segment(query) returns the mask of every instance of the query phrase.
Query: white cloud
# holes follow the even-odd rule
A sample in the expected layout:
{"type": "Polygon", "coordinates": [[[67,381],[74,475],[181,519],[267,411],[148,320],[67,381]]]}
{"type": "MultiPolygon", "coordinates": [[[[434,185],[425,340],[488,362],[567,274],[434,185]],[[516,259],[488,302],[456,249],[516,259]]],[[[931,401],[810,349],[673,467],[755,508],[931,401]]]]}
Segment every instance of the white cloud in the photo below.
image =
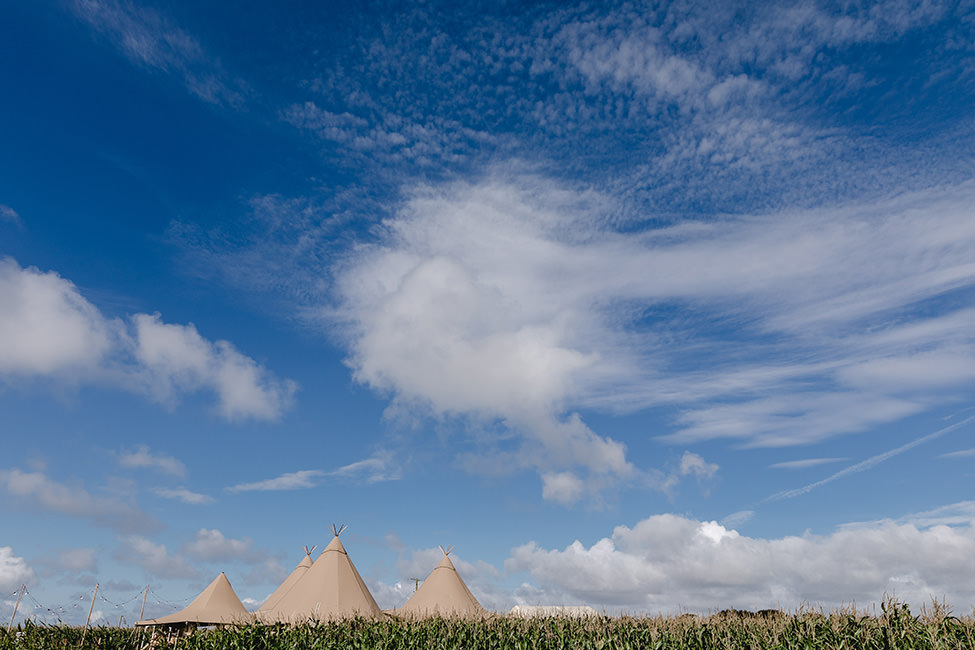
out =
{"type": "Polygon", "coordinates": [[[76,576],[83,573],[96,574],[98,570],[98,561],[97,550],[92,548],[71,548],[58,551],[54,554],[37,560],[38,566],[42,568],[41,572],[42,576],[46,577],[60,573],[76,576]]]}
{"type": "Polygon", "coordinates": [[[19,225],[21,224],[21,219],[17,212],[12,208],[4,204],[0,204],[0,221],[7,221],[19,225]]]}
{"type": "Polygon", "coordinates": [[[570,190],[536,177],[419,190],[386,226],[379,243],[358,247],[337,269],[340,310],[356,380],[393,397],[396,409],[496,420],[521,437],[523,448],[510,462],[545,473],[570,471],[625,480],[635,475],[621,444],[592,432],[572,410],[580,407],[628,411],[664,404],[680,404],[679,430],[667,438],[675,444],[725,437],[753,445],[776,446],[808,443],[894,421],[944,403],[970,383],[975,362],[974,313],[946,300],[941,310],[914,312],[914,306],[975,287],[975,224],[969,216],[975,185],[937,188],[872,204],[680,225],[632,234],[617,232],[604,218],[615,211],[612,202],[596,194],[570,190]],[[718,335],[713,324],[727,324],[735,336],[718,335]],[[688,364],[706,364],[707,370],[686,371],[688,364]]]}
{"type": "Polygon", "coordinates": [[[24,472],[18,469],[0,470],[0,486],[22,506],[28,506],[69,516],[89,519],[99,525],[106,526],[123,532],[151,530],[158,526],[158,522],[144,511],[134,502],[111,497],[94,496],[80,486],[63,484],[52,479],[42,472],[24,472]]]}
{"type": "Polygon", "coordinates": [[[154,468],[171,475],[181,477],[186,475],[186,467],[182,462],[173,457],[158,453],[152,453],[147,445],[140,445],[135,452],[119,453],[119,462],[122,467],[131,468],[154,468]]]}
{"type": "Polygon", "coordinates": [[[804,469],[821,465],[845,461],[848,458],[842,457],[835,458],[813,458],[790,461],[786,461],[772,464],[768,467],[783,469],[804,469]]]}
{"type": "Polygon", "coordinates": [[[933,596],[963,606],[975,597],[975,569],[969,561],[975,551],[975,528],[938,525],[927,528],[889,522],[854,530],[845,528],[824,536],[810,535],[767,540],[746,537],[717,523],[697,521],[676,515],[656,515],[640,522],[634,527],[618,526],[611,537],[601,539],[588,548],[577,541],[562,550],[544,550],[533,542],[514,549],[505,564],[507,572],[528,571],[540,589],[532,596],[539,602],[594,605],[639,612],[713,611],[730,607],[753,609],[775,608],[794,609],[802,605],[831,608],[854,602],[861,606],[879,602],[888,594],[916,606],[930,603],[933,596]]]}
{"type": "Polygon", "coordinates": [[[194,540],[184,545],[184,552],[193,557],[211,562],[220,561],[227,561],[231,559],[253,559],[255,553],[252,540],[248,538],[240,539],[227,538],[219,530],[202,528],[194,535],[194,540]]]}
{"type": "Polygon", "coordinates": [[[196,578],[199,574],[182,556],[170,554],[165,545],[155,543],[144,537],[135,535],[131,535],[120,538],[121,545],[114,554],[115,558],[121,562],[141,567],[154,576],[161,578],[196,578]]]}
{"type": "Polygon", "coordinates": [[[219,396],[221,414],[230,420],[251,417],[261,419],[277,419],[290,402],[297,385],[290,381],[280,382],[253,360],[239,353],[228,341],[211,342],[201,337],[193,325],[164,324],[158,315],[136,314],[133,318],[136,337],[135,357],[146,371],[152,394],[167,401],[173,393],[196,390],[205,387],[212,388],[219,396]]]}
{"type": "Polygon", "coordinates": [[[821,486],[850,475],[866,471],[879,464],[929,441],[940,437],[959,428],[969,425],[975,420],[975,416],[971,416],[965,419],[938,430],[915,439],[894,449],[887,451],[845,468],[825,478],[802,487],[781,492],[771,496],[766,500],[778,500],[792,498],[803,495],[821,486]]]}
{"type": "Polygon", "coordinates": [[[975,456],[975,448],[971,448],[947,453],[941,455],[942,458],[967,458],[975,456]]]}
{"type": "Polygon", "coordinates": [[[5,546],[0,548],[0,593],[4,598],[9,594],[20,588],[22,584],[32,584],[36,578],[35,572],[26,562],[24,558],[14,555],[13,547],[5,546]]]}
{"type": "Polygon", "coordinates": [[[68,371],[86,370],[98,364],[109,350],[112,342],[112,330],[117,324],[105,320],[94,306],[82,297],[73,284],[54,273],[42,273],[35,269],[22,269],[10,258],[0,259],[0,301],[5,307],[0,313],[0,374],[10,376],[50,375],[68,371]]]}
{"type": "Polygon", "coordinates": [[[67,382],[93,382],[144,393],[157,400],[172,404],[181,393],[211,389],[217,396],[221,415],[229,420],[278,418],[291,403],[297,385],[293,381],[279,380],[249,357],[243,355],[227,341],[211,342],[201,336],[193,325],[165,324],[158,315],[134,314],[126,321],[106,319],[96,307],[86,300],[72,283],[53,272],[43,273],[34,268],[22,268],[11,258],[0,259],[0,302],[6,306],[0,314],[0,377],[10,383],[32,377],[54,379],[67,382]]]}
{"type": "Polygon", "coordinates": [[[714,463],[708,463],[704,458],[697,454],[687,451],[685,451],[681,458],[680,467],[680,474],[683,476],[693,475],[699,479],[713,477],[719,469],[718,465],[714,463]]]}
{"type": "Polygon", "coordinates": [[[208,505],[214,503],[215,499],[208,495],[191,491],[183,487],[175,488],[167,488],[157,487],[152,489],[153,493],[164,498],[175,499],[191,505],[208,505]]]}
{"type": "Polygon", "coordinates": [[[548,472],[541,475],[543,483],[542,495],[544,499],[551,500],[565,504],[571,504],[576,502],[585,494],[585,486],[582,480],[570,472],[548,472]]]}
{"type": "Polygon", "coordinates": [[[380,450],[371,457],[345,465],[328,473],[330,476],[356,479],[369,484],[388,481],[398,480],[402,477],[401,468],[394,458],[392,452],[385,450],[380,450]]]}
{"type": "Polygon", "coordinates": [[[303,489],[315,487],[318,483],[317,479],[327,474],[320,470],[303,470],[298,472],[286,473],[277,477],[256,482],[240,484],[227,488],[227,492],[264,491],[303,489]]]}

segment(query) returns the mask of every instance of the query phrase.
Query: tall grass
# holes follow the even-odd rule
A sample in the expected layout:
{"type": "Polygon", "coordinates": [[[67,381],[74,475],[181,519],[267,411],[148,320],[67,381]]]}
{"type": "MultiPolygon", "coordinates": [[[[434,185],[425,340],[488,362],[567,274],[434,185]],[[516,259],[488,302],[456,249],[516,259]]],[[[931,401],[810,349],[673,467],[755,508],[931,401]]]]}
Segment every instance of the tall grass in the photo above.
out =
{"type": "MultiPolygon", "coordinates": [[[[434,619],[423,621],[375,621],[354,618],[340,623],[297,626],[255,625],[198,631],[178,639],[178,650],[364,650],[451,649],[480,650],[579,649],[585,650],[664,649],[687,650],[721,649],[820,650],[975,650],[975,619],[952,617],[942,606],[916,616],[905,606],[888,601],[879,616],[865,616],[853,610],[828,614],[810,611],[760,616],[731,612],[705,617],[613,617],[525,619],[501,616],[481,621],[434,619]]],[[[7,634],[0,631],[0,650],[56,650],[81,647],[81,628],[26,624],[7,634]]],[[[138,650],[149,636],[131,629],[97,627],[89,630],[83,647],[110,650],[138,650]]]]}

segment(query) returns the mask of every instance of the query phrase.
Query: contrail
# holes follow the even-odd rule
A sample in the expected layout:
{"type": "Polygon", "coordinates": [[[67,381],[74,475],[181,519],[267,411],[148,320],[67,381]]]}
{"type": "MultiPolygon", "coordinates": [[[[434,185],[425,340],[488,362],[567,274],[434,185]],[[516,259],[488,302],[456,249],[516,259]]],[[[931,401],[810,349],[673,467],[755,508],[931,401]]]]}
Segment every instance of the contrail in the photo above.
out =
{"type": "Polygon", "coordinates": [[[823,479],[799,488],[780,492],[764,499],[761,503],[791,498],[805,494],[816,488],[840,478],[869,469],[891,458],[928,441],[934,439],[975,420],[975,415],[968,418],[912,441],[899,447],[869,458],[861,462],[841,470],[823,479]]]}

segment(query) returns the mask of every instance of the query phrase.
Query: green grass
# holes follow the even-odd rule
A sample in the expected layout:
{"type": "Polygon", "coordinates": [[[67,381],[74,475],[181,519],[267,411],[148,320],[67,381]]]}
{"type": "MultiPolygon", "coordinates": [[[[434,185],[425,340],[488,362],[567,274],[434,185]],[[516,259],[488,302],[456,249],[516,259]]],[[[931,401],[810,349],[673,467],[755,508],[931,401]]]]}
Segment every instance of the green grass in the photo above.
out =
{"type": "MultiPolygon", "coordinates": [[[[573,648],[599,650],[647,649],[652,650],[672,649],[691,650],[715,649],[838,650],[939,650],[958,649],[975,650],[975,619],[953,617],[942,607],[935,606],[933,612],[915,616],[904,606],[890,601],[879,616],[865,616],[854,611],[826,613],[805,611],[792,614],[746,615],[735,612],[704,617],[615,617],[523,619],[501,616],[482,621],[435,619],[417,622],[352,620],[331,624],[295,626],[252,625],[195,632],[178,640],[179,650],[235,650],[416,649],[513,650],[573,648]]],[[[0,634],[0,650],[51,650],[81,648],[82,632],[80,628],[28,624],[0,634]]],[[[110,650],[138,650],[149,635],[129,628],[96,627],[88,630],[83,647],[110,650]]]]}

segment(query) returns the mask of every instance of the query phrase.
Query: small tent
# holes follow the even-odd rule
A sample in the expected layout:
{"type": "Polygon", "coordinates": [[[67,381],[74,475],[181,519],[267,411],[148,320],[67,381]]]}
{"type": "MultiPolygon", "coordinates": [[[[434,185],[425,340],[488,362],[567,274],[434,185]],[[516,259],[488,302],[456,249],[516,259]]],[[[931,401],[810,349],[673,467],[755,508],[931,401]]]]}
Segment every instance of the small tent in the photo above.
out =
{"type": "Polygon", "coordinates": [[[137,626],[160,626],[179,627],[195,625],[221,625],[252,622],[254,616],[246,609],[232,588],[225,574],[221,572],[186,608],[173,614],[136,623],[137,626]]]}
{"type": "Polygon", "coordinates": [[[435,616],[452,617],[473,617],[477,618],[487,616],[488,612],[480,605],[456,570],[449,557],[450,549],[445,550],[441,547],[444,557],[405,604],[393,612],[396,616],[407,618],[422,618],[435,616]]]}
{"type": "Polygon", "coordinates": [[[305,556],[301,561],[289,575],[281,584],[262,604],[255,613],[259,620],[263,620],[268,612],[271,612],[284,595],[287,594],[313,564],[311,554],[314,550],[314,546],[310,548],[304,546],[305,556]]]}
{"type": "Polygon", "coordinates": [[[334,537],[322,553],[276,604],[262,613],[262,620],[282,622],[325,621],[358,616],[368,618],[381,617],[382,613],[348,555],[339,538],[342,529],[332,526],[334,537]]]}

